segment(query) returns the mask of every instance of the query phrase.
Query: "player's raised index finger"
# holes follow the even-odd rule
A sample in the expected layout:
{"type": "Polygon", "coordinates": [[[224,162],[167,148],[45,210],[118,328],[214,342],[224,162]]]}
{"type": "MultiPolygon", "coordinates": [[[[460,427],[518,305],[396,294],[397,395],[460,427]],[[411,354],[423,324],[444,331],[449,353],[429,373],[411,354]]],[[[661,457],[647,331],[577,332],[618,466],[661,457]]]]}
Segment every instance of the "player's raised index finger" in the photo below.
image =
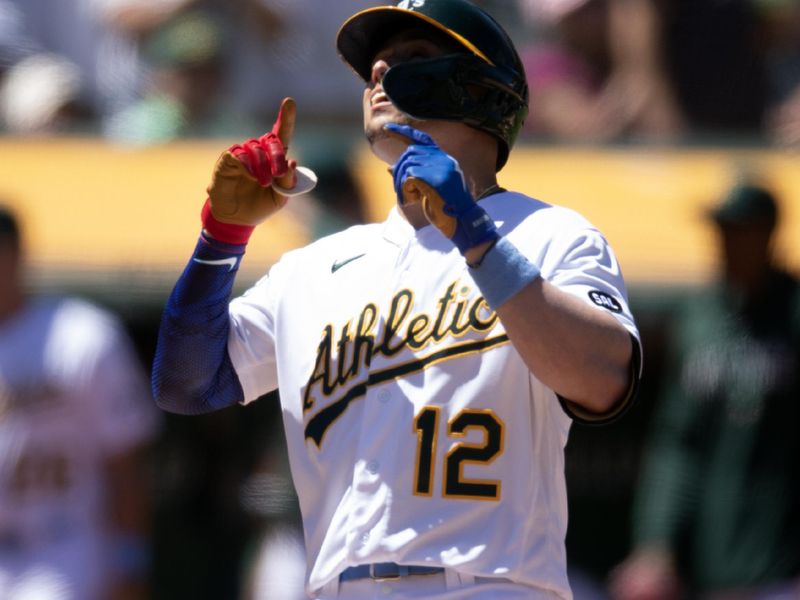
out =
{"type": "Polygon", "coordinates": [[[296,117],[296,104],[293,98],[287,97],[282,101],[278,116],[272,130],[278,137],[284,146],[288,147],[294,132],[296,117]]]}

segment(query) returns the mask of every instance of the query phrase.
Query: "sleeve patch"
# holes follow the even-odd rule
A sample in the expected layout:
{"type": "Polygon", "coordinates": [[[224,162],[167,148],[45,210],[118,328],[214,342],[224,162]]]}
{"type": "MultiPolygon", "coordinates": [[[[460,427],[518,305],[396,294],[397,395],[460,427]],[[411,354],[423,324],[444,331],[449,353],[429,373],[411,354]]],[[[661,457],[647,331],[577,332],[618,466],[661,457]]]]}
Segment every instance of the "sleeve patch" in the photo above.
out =
{"type": "Polygon", "coordinates": [[[597,290],[592,290],[588,292],[589,299],[596,305],[615,313],[622,313],[622,306],[614,297],[604,292],[597,290]]]}

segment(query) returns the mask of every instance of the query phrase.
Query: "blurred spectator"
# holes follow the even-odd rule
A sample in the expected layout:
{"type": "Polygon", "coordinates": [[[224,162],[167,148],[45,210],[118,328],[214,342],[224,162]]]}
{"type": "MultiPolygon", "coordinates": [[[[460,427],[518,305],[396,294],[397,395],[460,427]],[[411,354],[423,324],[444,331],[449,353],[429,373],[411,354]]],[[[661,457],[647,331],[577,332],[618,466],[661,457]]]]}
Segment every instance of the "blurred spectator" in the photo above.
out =
{"type": "Polygon", "coordinates": [[[142,370],[119,323],[107,312],[74,298],[28,298],[23,289],[23,250],[17,221],[10,211],[0,208],[0,367],[0,598],[7,600],[57,599],[62,600],[142,600],[148,597],[149,555],[149,481],[145,467],[146,450],[157,425],[142,370]]]}
{"type": "Polygon", "coordinates": [[[197,3],[197,0],[91,0],[104,21],[113,28],[137,39],[141,36],[146,34],[176,15],[188,9],[197,3]]]}
{"type": "Polygon", "coordinates": [[[81,117],[85,111],[79,105],[82,77],[76,65],[62,56],[44,51],[25,29],[25,17],[19,8],[10,0],[0,0],[0,132],[4,129],[19,133],[45,133],[60,129],[74,117],[81,117]]]}
{"type": "Polygon", "coordinates": [[[767,61],[770,85],[769,96],[769,106],[766,117],[766,127],[771,140],[779,145],[790,146],[800,146],[800,4],[795,0],[762,0],[761,8],[766,26],[766,35],[769,47],[767,61]]]}
{"type": "Polygon", "coordinates": [[[721,260],[719,283],[688,303],[675,328],[664,392],[658,404],[642,466],[635,506],[633,552],[612,575],[611,589],[616,600],[671,600],[679,598],[786,600],[800,598],[800,444],[797,428],[800,417],[800,288],[799,280],[779,267],[772,251],[773,233],[778,222],[778,206],[771,192],[755,184],[738,184],[710,215],[718,237],[721,260]]]}
{"type": "Polygon", "coordinates": [[[624,138],[661,140],[674,138],[683,133],[685,125],[682,113],[676,102],[662,56],[661,23],[654,0],[518,0],[522,12],[542,38],[521,51],[531,90],[531,111],[526,127],[529,133],[571,141],[605,141],[624,138]]]}
{"type": "Polygon", "coordinates": [[[105,128],[106,135],[114,140],[145,144],[163,142],[183,137],[241,136],[261,134],[259,125],[245,116],[231,110],[224,88],[225,74],[225,30],[219,16],[204,10],[194,8],[174,14],[141,36],[141,55],[150,68],[148,82],[141,99],[114,115],[105,128]]]}
{"type": "Polygon", "coordinates": [[[58,55],[42,52],[26,57],[15,64],[9,69],[0,85],[0,120],[10,132],[22,134],[49,134],[69,129],[76,123],[93,119],[88,110],[80,104],[82,76],[75,64],[58,55]]]}
{"type": "Polygon", "coordinates": [[[600,141],[625,139],[666,140],[682,139],[724,141],[767,139],[767,134],[783,142],[797,138],[800,93],[798,67],[800,31],[797,2],[787,0],[518,0],[522,11],[540,39],[523,52],[533,94],[528,132],[558,139],[600,141]]]}
{"type": "Polygon", "coordinates": [[[762,15],[758,7],[764,0],[658,0],[663,22],[664,53],[680,105],[695,136],[700,137],[712,136],[716,139],[751,137],[763,135],[763,120],[768,100],[768,78],[762,15]]]}
{"type": "Polygon", "coordinates": [[[141,83],[142,74],[136,39],[112,23],[108,5],[120,0],[0,0],[0,63],[4,63],[7,71],[2,110],[3,122],[0,126],[13,133],[49,133],[74,130],[96,132],[98,121],[129,103],[135,98],[141,83]],[[37,95],[41,94],[47,99],[47,103],[27,102],[32,93],[28,88],[33,81],[37,95]],[[22,72],[9,81],[9,73],[22,72]],[[54,118],[47,121],[48,113],[54,118]],[[63,106],[69,110],[58,110],[63,106]]]}
{"type": "Polygon", "coordinates": [[[771,140],[778,145],[795,147],[800,146],[800,84],[791,93],[771,107],[767,115],[766,125],[771,140]]]}

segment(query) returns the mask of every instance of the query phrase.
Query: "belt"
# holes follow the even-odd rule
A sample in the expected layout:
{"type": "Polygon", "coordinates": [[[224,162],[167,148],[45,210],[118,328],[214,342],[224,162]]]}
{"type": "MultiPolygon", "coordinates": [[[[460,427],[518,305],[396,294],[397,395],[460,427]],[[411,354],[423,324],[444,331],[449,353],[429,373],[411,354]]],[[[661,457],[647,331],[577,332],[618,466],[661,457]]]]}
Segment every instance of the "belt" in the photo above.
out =
{"type": "Polygon", "coordinates": [[[399,565],[395,563],[387,562],[389,563],[381,563],[365,564],[349,567],[340,574],[340,581],[348,581],[369,578],[377,581],[392,580],[396,580],[402,577],[418,575],[430,575],[444,572],[443,568],[437,567],[406,565],[399,565]]]}

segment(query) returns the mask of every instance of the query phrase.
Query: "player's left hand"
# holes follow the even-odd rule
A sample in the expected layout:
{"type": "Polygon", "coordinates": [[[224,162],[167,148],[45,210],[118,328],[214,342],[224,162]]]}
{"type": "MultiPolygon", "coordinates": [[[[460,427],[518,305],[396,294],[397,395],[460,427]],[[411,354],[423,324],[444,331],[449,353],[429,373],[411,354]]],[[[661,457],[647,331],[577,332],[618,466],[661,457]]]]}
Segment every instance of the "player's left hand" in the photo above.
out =
{"type": "Polygon", "coordinates": [[[474,199],[467,188],[464,176],[456,160],[439,148],[429,135],[410,126],[391,123],[384,127],[391,134],[402,137],[409,145],[392,170],[394,185],[400,204],[421,202],[426,218],[452,240],[462,254],[466,253],[469,249],[499,237],[495,224],[486,212],[474,199]]]}

